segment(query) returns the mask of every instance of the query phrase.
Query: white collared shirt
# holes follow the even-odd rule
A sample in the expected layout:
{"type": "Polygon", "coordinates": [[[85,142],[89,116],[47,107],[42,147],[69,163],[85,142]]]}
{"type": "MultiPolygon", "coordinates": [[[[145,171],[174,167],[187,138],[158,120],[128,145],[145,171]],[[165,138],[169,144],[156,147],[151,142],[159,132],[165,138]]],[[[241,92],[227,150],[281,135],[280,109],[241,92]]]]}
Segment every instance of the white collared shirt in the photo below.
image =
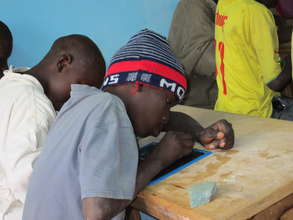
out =
{"type": "Polygon", "coordinates": [[[28,69],[10,69],[3,72],[4,76],[0,81],[0,220],[21,220],[23,209],[29,178],[32,172],[33,164],[47,135],[49,127],[55,119],[56,115],[55,111],[51,102],[44,93],[42,86],[37,79],[30,75],[17,73],[28,69]]]}

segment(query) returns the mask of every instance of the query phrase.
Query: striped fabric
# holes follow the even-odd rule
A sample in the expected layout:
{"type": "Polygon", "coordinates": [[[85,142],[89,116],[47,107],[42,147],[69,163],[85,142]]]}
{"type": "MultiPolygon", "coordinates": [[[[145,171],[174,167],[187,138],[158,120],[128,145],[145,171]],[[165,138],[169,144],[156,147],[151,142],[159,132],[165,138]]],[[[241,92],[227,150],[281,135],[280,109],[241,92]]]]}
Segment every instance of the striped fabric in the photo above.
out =
{"type": "Polygon", "coordinates": [[[181,101],[187,88],[187,82],[183,68],[180,62],[176,58],[169,46],[166,38],[148,29],[144,29],[132,37],[127,44],[120,49],[114,56],[111,61],[109,68],[105,77],[103,87],[126,83],[137,83],[165,89],[173,93],[181,101]]]}

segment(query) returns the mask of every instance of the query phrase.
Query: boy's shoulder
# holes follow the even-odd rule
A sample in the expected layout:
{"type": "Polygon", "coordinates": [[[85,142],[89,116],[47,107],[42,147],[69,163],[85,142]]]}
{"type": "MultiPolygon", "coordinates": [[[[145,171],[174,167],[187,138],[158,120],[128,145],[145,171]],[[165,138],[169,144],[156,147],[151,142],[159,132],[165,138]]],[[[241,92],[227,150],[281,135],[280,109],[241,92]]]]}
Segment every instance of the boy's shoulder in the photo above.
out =
{"type": "Polygon", "coordinates": [[[36,90],[43,92],[43,89],[41,85],[38,80],[34,77],[30,75],[25,74],[21,73],[29,69],[27,68],[19,68],[17,69],[12,69],[4,71],[4,76],[0,81],[0,90],[11,90],[12,94],[15,93],[21,93],[36,90]],[[21,69],[21,72],[17,72],[20,71],[21,69]]]}
{"type": "Polygon", "coordinates": [[[270,12],[270,10],[264,5],[255,0],[238,0],[230,1],[226,2],[225,0],[220,0],[217,5],[219,6],[220,5],[224,7],[224,8],[227,7],[229,8],[232,7],[235,9],[235,7],[239,10],[247,9],[256,11],[261,12],[270,12]]]}
{"type": "Polygon", "coordinates": [[[93,106],[97,106],[95,108],[98,106],[99,111],[121,111],[125,109],[124,104],[120,98],[110,93],[102,91],[99,92],[94,94],[88,97],[87,101],[88,105],[90,102],[93,106]]]}
{"type": "Polygon", "coordinates": [[[11,70],[6,70],[4,77],[1,78],[0,83],[0,100],[4,103],[8,103],[21,102],[22,104],[27,103],[42,103],[48,105],[52,105],[50,100],[45,94],[42,86],[38,80],[34,77],[30,75],[15,72],[11,70]]]}
{"type": "Polygon", "coordinates": [[[88,118],[90,125],[94,120],[95,122],[95,126],[105,127],[112,126],[116,124],[119,124],[119,126],[124,127],[131,127],[130,119],[129,118],[124,104],[120,98],[110,93],[101,91],[102,92],[100,92],[89,97],[87,101],[87,105],[91,105],[88,110],[88,118]]]}
{"type": "Polygon", "coordinates": [[[125,108],[123,103],[118,97],[107,92],[105,92],[97,88],[84,85],[71,85],[71,96],[69,100],[64,104],[60,111],[58,115],[69,114],[76,114],[80,112],[87,115],[92,115],[96,118],[106,113],[115,112],[125,112],[125,108]]]}
{"type": "Polygon", "coordinates": [[[252,10],[258,12],[266,13],[270,13],[270,10],[264,5],[255,0],[247,0],[245,1],[247,6],[250,10],[252,10]]]}
{"type": "Polygon", "coordinates": [[[89,104],[93,106],[98,105],[102,105],[103,107],[110,106],[116,106],[123,105],[123,102],[116,96],[110,93],[106,92],[103,91],[103,90],[96,88],[86,86],[84,87],[89,87],[84,89],[93,89],[87,94],[85,91],[84,95],[83,100],[84,98],[84,104],[89,104]]]}

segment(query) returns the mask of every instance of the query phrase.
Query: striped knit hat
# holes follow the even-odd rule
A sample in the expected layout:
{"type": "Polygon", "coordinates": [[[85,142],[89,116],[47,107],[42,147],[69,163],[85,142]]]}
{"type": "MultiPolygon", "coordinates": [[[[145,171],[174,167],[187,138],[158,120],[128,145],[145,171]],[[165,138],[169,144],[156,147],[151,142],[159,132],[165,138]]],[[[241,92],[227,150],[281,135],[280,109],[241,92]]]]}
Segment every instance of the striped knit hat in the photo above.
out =
{"type": "Polygon", "coordinates": [[[166,38],[148,29],[144,29],[132,37],[127,44],[120,49],[114,56],[111,61],[111,63],[104,79],[103,88],[109,86],[127,83],[135,83],[158,88],[164,89],[172,93],[177,97],[179,102],[183,99],[187,86],[187,82],[183,68],[183,67],[178,61],[168,45],[166,38]]]}

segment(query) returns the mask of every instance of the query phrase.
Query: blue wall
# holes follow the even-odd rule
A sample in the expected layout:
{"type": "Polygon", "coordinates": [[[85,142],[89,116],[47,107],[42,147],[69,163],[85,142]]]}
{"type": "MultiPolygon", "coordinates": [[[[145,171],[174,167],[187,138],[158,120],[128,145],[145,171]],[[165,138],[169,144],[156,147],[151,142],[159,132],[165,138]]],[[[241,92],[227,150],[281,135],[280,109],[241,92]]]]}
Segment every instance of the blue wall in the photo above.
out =
{"type": "Polygon", "coordinates": [[[1,7],[0,20],[4,21],[12,31],[14,39],[14,47],[9,63],[15,66],[34,66],[45,54],[54,40],[61,36],[74,33],[85,34],[92,38],[98,45],[102,51],[108,65],[111,57],[129,38],[133,34],[143,28],[150,28],[166,36],[168,33],[174,10],[179,0],[82,0],[30,0],[26,1],[12,0],[1,1],[1,7]]]}

